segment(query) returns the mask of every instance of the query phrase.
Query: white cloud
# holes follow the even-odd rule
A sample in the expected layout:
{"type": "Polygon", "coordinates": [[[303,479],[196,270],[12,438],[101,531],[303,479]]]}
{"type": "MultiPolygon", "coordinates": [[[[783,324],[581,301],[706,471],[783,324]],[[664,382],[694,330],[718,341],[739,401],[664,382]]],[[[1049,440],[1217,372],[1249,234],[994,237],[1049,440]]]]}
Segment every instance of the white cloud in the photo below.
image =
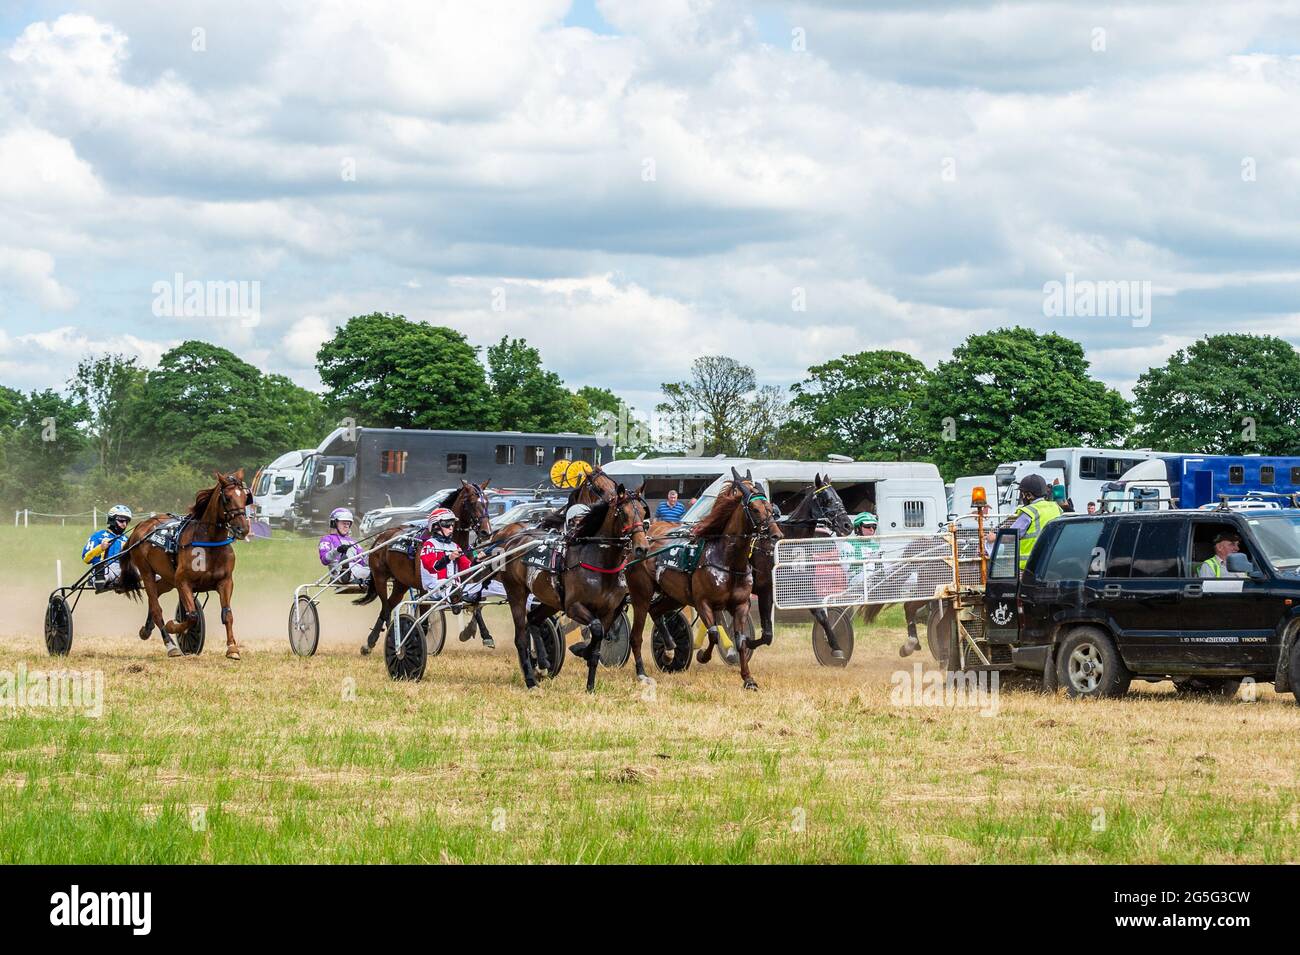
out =
{"type": "Polygon", "coordinates": [[[324,342],[333,336],[335,329],[334,324],[319,316],[309,315],[295,321],[280,341],[281,353],[287,360],[290,366],[296,369],[306,369],[314,367],[316,359],[316,353],[324,342]]]}

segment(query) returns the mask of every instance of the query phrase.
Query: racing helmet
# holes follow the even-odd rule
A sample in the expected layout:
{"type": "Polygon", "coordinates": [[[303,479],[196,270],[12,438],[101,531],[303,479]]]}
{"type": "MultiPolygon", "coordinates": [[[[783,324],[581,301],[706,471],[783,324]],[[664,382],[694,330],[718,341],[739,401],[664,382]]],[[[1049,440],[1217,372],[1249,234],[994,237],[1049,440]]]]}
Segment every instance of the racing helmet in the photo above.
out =
{"type": "Polygon", "coordinates": [[[443,507],[438,507],[431,511],[428,517],[427,526],[431,532],[436,525],[447,522],[455,523],[456,519],[454,513],[448,509],[443,507]]]}
{"type": "Polygon", "coordinates": [[[134,515],[128,506],[121,504],[116,504],[109,509],[107,513],[107,520],[110,525],[117,518],[125,518],[128,523],[134,515]]]}
{"type": "Polygon", "coordinates": [[[338,521],[343,521],[354,522],[355,518],[351,510],[345,507],[341,507],[333,510],[330,515],[330,527],[335,529],[338,521]]]}
{"type": "Polygon", "coordinates": [[[852,523],[853,530],[855,531],[864,526],[877,526],[878,522],[877,518],[873,513],[864,511],[858,514],[853,518],[852,523]]]}

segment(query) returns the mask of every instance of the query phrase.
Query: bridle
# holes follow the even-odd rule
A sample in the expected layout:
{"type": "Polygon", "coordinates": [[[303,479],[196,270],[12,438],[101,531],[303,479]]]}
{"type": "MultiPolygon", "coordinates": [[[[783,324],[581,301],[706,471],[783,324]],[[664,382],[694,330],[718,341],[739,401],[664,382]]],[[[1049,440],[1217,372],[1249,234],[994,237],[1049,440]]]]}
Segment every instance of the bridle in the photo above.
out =
{"type": "Polygon", "coordinates": [[[219,482],[215,492],[224,508],[215,521],[207,521],[196,517],[193,522],[216,531],[224,527],[231,532],[227,540],[215,542],[193,542],[188,546],[203,547],[221,546],[246,537],[247,533],[232,523],[236,516],[247,515],[247,508],[253,504],[253,496],[250,488],[241,481],[231,481],[227,483],[219,482]],[[233,506],[226,493],[231,489],[243,492],[245,496],[243,506],[233,506]]]}

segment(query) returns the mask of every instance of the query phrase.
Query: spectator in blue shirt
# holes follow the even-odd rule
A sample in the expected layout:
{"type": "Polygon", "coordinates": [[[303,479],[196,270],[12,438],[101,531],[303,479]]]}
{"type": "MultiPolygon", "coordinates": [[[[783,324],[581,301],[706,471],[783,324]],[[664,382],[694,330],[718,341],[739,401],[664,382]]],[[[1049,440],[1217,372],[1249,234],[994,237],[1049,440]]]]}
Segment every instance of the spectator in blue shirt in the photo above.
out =
{"type": "Polygon", "coordinates": [[[669,490],[666,501],[659,504],[655,513],[656,520],[676,522],[680,522],[687,508],[686,504],[680,502],[676,490],[669,490]]]}

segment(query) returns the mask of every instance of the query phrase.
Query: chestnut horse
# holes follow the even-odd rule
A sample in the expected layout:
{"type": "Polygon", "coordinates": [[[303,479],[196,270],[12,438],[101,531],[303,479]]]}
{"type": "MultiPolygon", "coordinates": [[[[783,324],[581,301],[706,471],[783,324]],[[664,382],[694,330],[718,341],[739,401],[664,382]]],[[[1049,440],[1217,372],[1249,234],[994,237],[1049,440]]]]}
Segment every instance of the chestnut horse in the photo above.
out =
{"type": "MultiPolygon", "coordinates": [[[[368,561],[371,571],[366,593],[352,603],[365,606],[378,598],[382,599],[381,608],[376,621],[361,649],[363,655],[370,654],[388,623],[391,613],[408,590],[424,591],[417,548],[427,535],[427,528],[421,528],[414,558],[404,548],[383,546],[403,534],[410,532],[410,527],[399,526],[382,531],[371,543],[368,561]]],[[[476,484],[462,479],[460,488],[442,505],[455,515],[458,525],[452,537],[463,552],[470,553],[469,534],[473,528],[482,539],[492,534],[487,505],[486,491],[489,481],[476,484]]],[[[474,617],[481,631],[484,646],[492,649],[495,645],[478,608],[474,609],[474,617]]]]}
{"type": "Polygon", "coordinates": [[[754,690],[759,687],[748,669],[751,650],[744,635],[748,629],[753,578],[751,563],[753,549],[761,538],[782,536],[767,497],[756,489],[751,477],[742,478],[733,467],[733,478],[720,492],[709,515],[689,529],[689,537],[701,541],[700,560],[691,574],[668,566],[653,554],[662,551],[681,525],[671,522],[655,522],[650,529],[650,538],[657,549],[627,572],[634,613],[630,636],[638,680],[646,680],[641,648],[645,620],[656,590],[675,605],[694,607],[709,634],[709,646],[700,652],[700,662],[706,662],[717,642],[716,611],[729,610],[733,619],[733,634],[739,655],[744,688],[754,690]]]}
{"type": "MultiPolygon", "coordinates": [[[[594,692],[601,640],[627,600],[626,570],[629,551],[638,559],[646,553],[647,505],[638,493],[627,491],[621,484],[613,486],[613,500],[605,499],[600,489],[608,477],[595,471],[571,493],[569,507],[580,502],[589,507],[568,539],[562,567],[557,571],[547,570],[518,559],[507,561],[496,575],[506,590],[515,626],[515,644],[524,681],[529,690],[539,685],[528,650],[528,627],[561,612],[589,630],[590,643],[569,649],[587,661],[587,692],[594,692]],[[530,611],[527,606],[530,593],[537,602],[530,611]]],[[[502,541],[509,549],[534,541],[540,544],[552,535],[556,521],[547,521],[541,527],[516,531],[502,541]]],[[[555,517],[563,524],[568,508],[555,517]]]]}
{"type": "Polygon", "coordinates": [[[251,528],[248,511],[253,503],[252,491],[243,483],[243,469],[226,476],[216,471],[217,485],[199,492],[179,532],[175,561],[162,547],[145,538],[172,515],[155,516],[138,523],[129,538],[129,563],[124,569],[122,590],[137,599],[142,588],[148,599],[148,617],[138,636],[147,640],[155,627],[159,628],[169,658],[183,655],[172,635],[185,633],[198,619],[195,593],[218,591],[227,638],[226,658],[240,660],[239,648],[234,635],[234,618],[231,606],[235,553],[231,543],[247,538],[251,528]],[[185,620],[168,622],[164,617],[158,597],[174,588],[178,592],[185,620]]]}

